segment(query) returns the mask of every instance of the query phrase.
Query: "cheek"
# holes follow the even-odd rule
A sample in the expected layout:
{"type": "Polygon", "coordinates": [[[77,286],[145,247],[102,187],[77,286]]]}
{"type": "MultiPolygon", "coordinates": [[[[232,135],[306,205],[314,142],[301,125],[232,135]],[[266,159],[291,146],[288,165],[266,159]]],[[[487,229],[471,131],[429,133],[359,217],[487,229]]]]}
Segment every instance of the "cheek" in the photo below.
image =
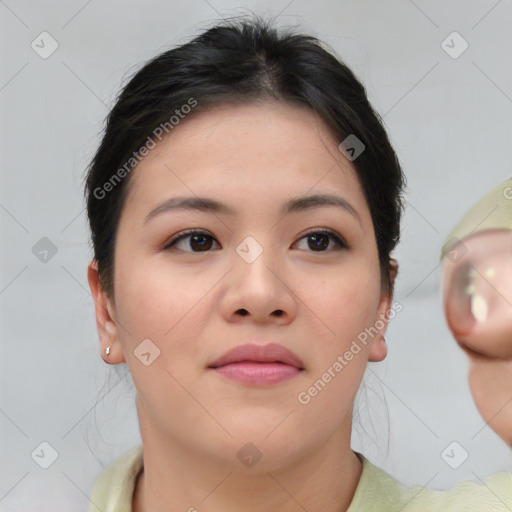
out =
{"type": "Polygon", "coordinates": [[[211,279],[196,279],[190,276],[154,261],[150,264],[133,261],[128,265],[118,264],[116,291],[116,308],[119,320],[127,331],[122,331],[123,337],[122,341],[126,349],[127,357],[134,358],[134,352],[143,340],[149,339],[160,349],[160,357],[154,361],[172,372],[191,364],[200,364],[201,355],[198,340],[207,316],[207,295],[214,282],[210,283],[211,279]]]}
{"type": "Polygon", "coordinates": [[[333,274],[332,278],[323,280],[317,290],[310,289],[308,298],[305,302],[315,314],[314,319],[315,325],[319,326],[317,334],[318,343],[311,343],[310,375],[297,396],[300,410],[309,411],[303,421],[314,430],[325,431],[335,429],[351,409],[365,371],[372,337],[364,330],[375,324],[380,290],[379,275],[368,262],[352,266],[350,271],[333,274]],[[308,424],[309,417],[322,419],[313,425],[308,424]]]}
{"type": "Polygon", "coordinates": [[[324,278],[320,281],[306,281],[300,294],[306,298],[304,302],[314,314],[315,322],[323,335],[324,343],[322,343],[323,348],[342,349],[360,334],[366,328],[374,324],[380,296],[380,276],[371,263],[362,258],[359,262],[344,269],[340,267],[339,271],[331,272],[328,278],[324,278]]]}

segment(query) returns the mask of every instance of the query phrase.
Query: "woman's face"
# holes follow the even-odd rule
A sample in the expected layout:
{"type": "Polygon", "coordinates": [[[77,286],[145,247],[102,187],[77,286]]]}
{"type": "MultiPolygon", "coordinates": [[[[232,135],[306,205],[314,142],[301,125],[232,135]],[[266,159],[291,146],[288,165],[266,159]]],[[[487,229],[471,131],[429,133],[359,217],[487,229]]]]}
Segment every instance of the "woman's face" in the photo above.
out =
{"type": "Polygon", "coordinates": [[[112,345],[109,363],[127,363],[137,390],[137,404],[142,436],[189,451],[237,463],[237,452],[250,441],[264,456],[258,464],[267,469],[292,461],[320,447],[334,434],[349,443],[353,402],[368,360],[379,361],[387,354],[382,335],[391,297],[381,296],[378,255],[370,212],[354,169],[323,122],[311,110],[275,103],[253,105],[228,105],[184,119],[134,170],[132,186],[119,222],[115,253],[115,303],[108,301],[109,317],[96,306],[102,345],[112,345]],[[294,352],[303,361],[303,370],[291,369],[291,377],[277,382],[248,383],[234,380],[208,366],[230,349],[245,344],[263,345],[277,343],[294,352]],[[158,206],[175,197],[208,198],[225,206],[214,211],[183,208],[163,209],[151,215],[158,206]],[[332,195],[352,205],[346,208],[330,204],[285,210],[288,201],[320,194],[332,195]],[[204,236],[187,236],[164,250],[171,239],[192,228],[204,236]],[[336,236],[349,247],[337,246],[336,236]],[[334,236],[317,233],[328,229],[334,236]]]}

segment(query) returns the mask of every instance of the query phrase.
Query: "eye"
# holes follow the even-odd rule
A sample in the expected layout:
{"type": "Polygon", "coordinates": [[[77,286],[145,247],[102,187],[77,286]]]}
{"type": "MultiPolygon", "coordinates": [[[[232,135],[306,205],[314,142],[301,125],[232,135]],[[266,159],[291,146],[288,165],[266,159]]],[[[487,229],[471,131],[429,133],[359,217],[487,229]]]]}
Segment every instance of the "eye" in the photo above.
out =
{"type": "Polygon", "coordinates": [[[179,236],[172,239],[163,247],[163,250],[170,250],[178,245],[187,239],[190,239],[189,243],[185,244],[188,248],[197,249],[199,250],[185,251],[188,252],[207,252],[211,247],[211,240],[215,240],[213,236],[205,232],[196,230],[187,230],[179,236]]]}
{"type": "Polygon", "coordinates": [[[332,231],[323,229],[319,230],[318,229],[308,233],[299,240],[308,239],[308,247],[313,248],[313,252],[330,252],[328,251],[322,250],[329,246],[329,237],[334,243],[334,250],[338,250],[349,249],[348,244],[339,236],[332,231]]]}
{"type": "MultiPolygon", "coordinates": [[[[207,232],[195,230],[187,230],[169,241],[162,249],[167,250],[175,249],[181,243],[188,239],[189,243],[184,245],[192,251],[178,247],[178,250],[185,250],[185,252],[208,252],[212,245],[211,241],[216,239],[207,232]]],[[[329,238],[334,242],[333,250],[338,250],[349,249],[348,245],[342,238],[332,231],[323,229],[318,229],[308,233],[299,240],[308,239],[308,247],[313,249],[313,252],[330,252],[322,250],[329,246],[329,238]]]]}

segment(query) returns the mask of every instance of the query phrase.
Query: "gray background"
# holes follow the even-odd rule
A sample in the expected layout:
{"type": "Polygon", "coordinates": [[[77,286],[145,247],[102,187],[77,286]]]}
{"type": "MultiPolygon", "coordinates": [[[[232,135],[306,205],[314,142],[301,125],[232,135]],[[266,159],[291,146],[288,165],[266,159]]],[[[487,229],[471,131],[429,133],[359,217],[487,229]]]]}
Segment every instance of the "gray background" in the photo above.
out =
{"type": "Polygon", "coordinates": [[[0,81],[1,158],[0,219],[2,240],[0,286],[1,320],[0,509],[4,511],[47,511],[50,502],[54,511],[87,510],[89,489],[103,468],[140,441],[132,384],[125,365],[115,368],[102,361],[85,270],[91,256],[82,192],[82,174],[98,143],[105,117],[123,81],[147,59],[187,38],[220,17],[252,12],[277,15],[281,25],[297,25],[331,45],[365,83],[371,102],[382,116],[408,178],[407,206],[401,243],[393,255],[401,262],[395,297],[404,307],[388,328],[389,354],[383,363],[370,363],[357,401],[360,419],[354,426],[353,447],[407,485],[420,484],[443,490],[467,478],[478,482],[496,471],[512,469],[512,452],[482,420],[471,398],[467,379],[468,361],[449,333],[441,308],[439,253],[444,240],[465,211],[492,188],[511,176],[511,110],[512,4],[511,0],[451,1],[400,0],[384,1],[281,0],[272,2],[211,0],[173,1],[46,1],[0,0],[0,35],[3,52],[0,81]],[[454,471],[439,455],[452,440],[461,444],[469,454],[467,461],[454,471]],[[458,58],[449,57],[440,44],[455,30],[470,44],[458,58]],[[59,43],[56,51],[44,60],[30,45],[45,30],[59,43]],[[49,443],[59,456],[47,470],[40,467],[30,455],[44,442],[49,443]],[[48,237],[58,250],[45,264],[31,250],[42,237],[48,237]],[[387,450],[388,418],[390,442],[387,450]]]}

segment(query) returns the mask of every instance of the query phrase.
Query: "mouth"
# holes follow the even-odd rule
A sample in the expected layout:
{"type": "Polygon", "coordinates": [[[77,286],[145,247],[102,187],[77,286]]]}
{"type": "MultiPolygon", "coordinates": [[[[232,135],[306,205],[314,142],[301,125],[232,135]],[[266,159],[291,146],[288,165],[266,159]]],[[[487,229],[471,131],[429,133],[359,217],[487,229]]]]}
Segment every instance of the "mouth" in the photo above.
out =
{"type": "Polygon", "coordinates": [[[255,386],[265,386],[277,384],[299,375],[305,369],[302,361],[295,353],[280,345],[271,343],[267,345],[241,345],[229,351],[208,366],[208,368],[224,378],[244,384],[255,386]]]}

